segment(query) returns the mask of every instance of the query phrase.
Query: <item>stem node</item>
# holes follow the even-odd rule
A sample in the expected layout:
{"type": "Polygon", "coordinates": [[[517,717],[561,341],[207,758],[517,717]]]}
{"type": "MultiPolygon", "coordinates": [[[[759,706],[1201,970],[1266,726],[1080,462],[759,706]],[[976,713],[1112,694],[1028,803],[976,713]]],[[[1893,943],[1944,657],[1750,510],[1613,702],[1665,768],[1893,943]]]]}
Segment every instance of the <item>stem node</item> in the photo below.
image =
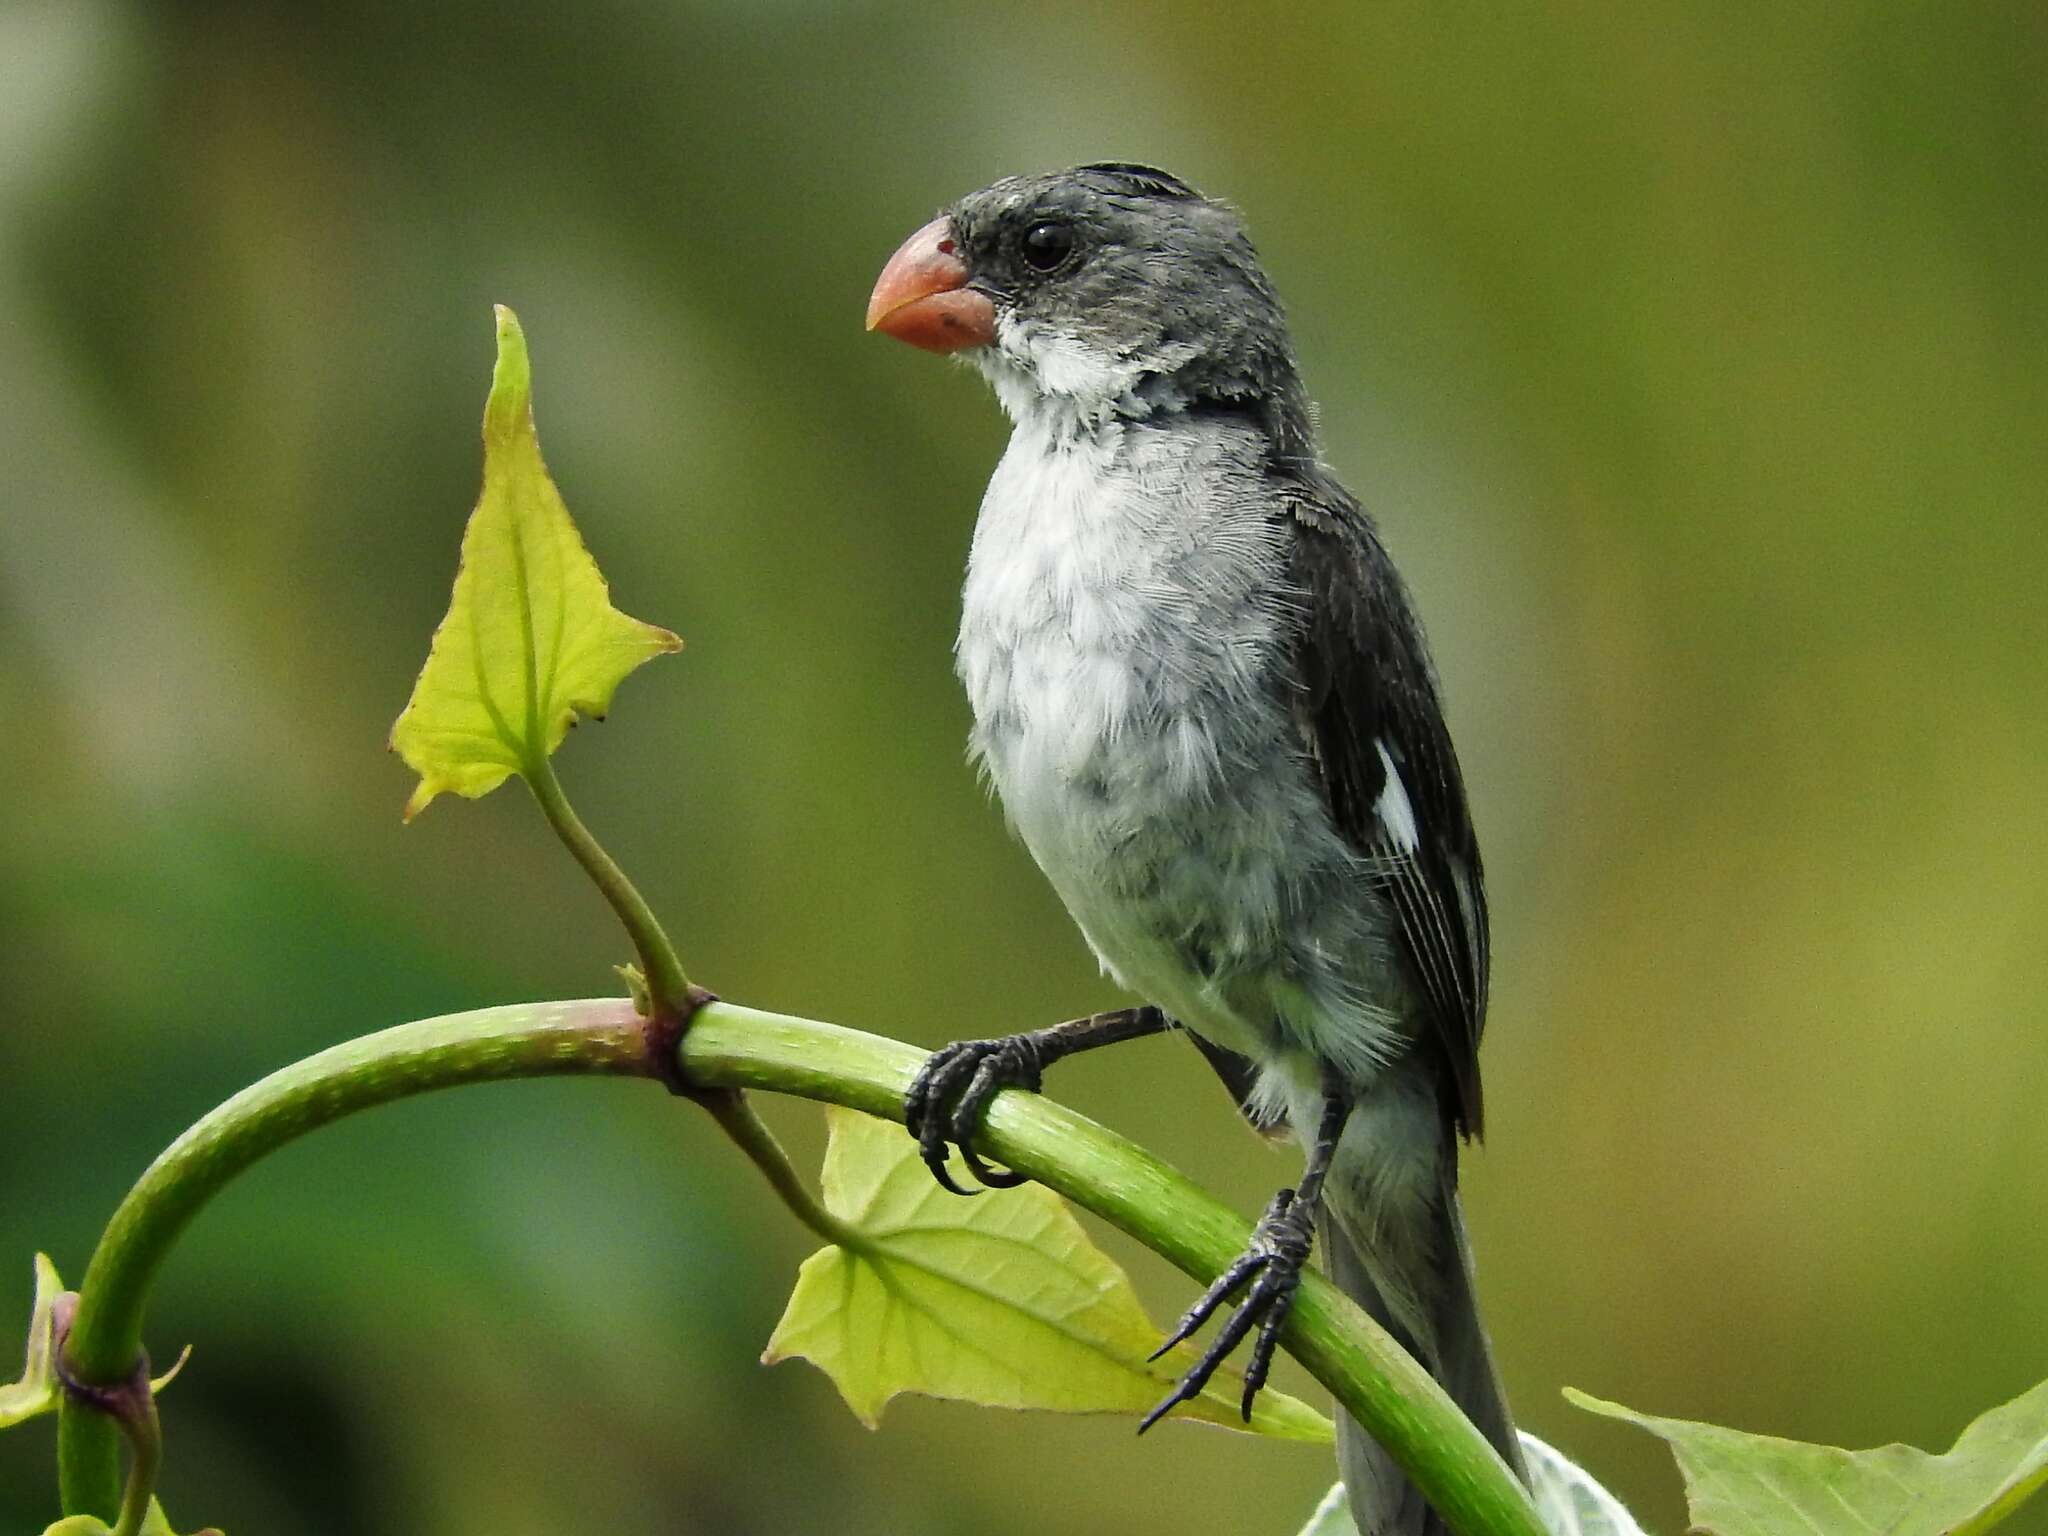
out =
{"type": "Polygon", "coordinates": [[[709,1089],[692,1082],[682,1070],[679,1046],[695,1015],[705,1006],[719,1001],[718,995],[697,984],[685,984],[680,1007],[670,1007],[665,1000],[656,999],[648,1014],[643,1032],[648,1059],[649,1074],[664,1084],[672,1094],[699,1103],[707,1103],[718,1094],[730,1094],[732,1090],[709,1089]]]}
{"type": "Polygon", "coordinates": [[[113,1420],[126,1427],[143,1422],[153,1413],[153,1387],[150,1361],[146,1350],[139,1350],[127,1376],[104,1382],[86,1381],[75,1372],[68,1357],[68,1343],[79,1303],[79,1292],[69,1291],[60,1296],[53,1311],[53,1345],[51,1361],[54,1375],[66,1399],[113,1420]]]}

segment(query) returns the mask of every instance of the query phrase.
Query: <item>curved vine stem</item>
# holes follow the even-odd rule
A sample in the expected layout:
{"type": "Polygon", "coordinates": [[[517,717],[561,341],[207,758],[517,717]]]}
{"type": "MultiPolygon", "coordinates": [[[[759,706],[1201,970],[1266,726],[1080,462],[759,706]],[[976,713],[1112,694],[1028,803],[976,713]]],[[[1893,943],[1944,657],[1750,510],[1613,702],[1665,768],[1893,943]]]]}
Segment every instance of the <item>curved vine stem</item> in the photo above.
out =
{"type": "MultiPolygon", "coordinates": [[[[68,1367],[83,1381],[111,1381],[131,1371],[140,1355],[143,1307],[149,1287],[186,1224],[233,1176],[262,1155],[331,1120],[392,1100],[463,1082],[580,1073],[660,1077],[664,1067],[647,1059],[644,1021],[626,999],[602,999],[486,1009],[405,1024],[322,1052],[250,1087],[197,1123],[153,1164],[119,1207],[88,1267],[67,1349],[68,1367]]],[[[1544,1536],[1527,1496],[1492,1449],[1422,1369],[1350,1301],[1312,1273],[1305,1277],[1284,1338],[1289,1349],[1362,1425],[1381,1439],[1458,1533],[1468,1536],[1544,1536]]],[[[1005,1091],[990,1106],[983,1143],[990,1153],[1124,1230],[1199,1281],[1212,1279],[1244,1248],[1250,1224],[1155,1157],[1081,1116],[1037,1095],[1005,1091]]],[[[768,1089],[900,1119],[902,1098],[924,1055],[912,1046],[832,1025],[720,1002],[699,1009],[679,1047],[681,1073],[705,1089],[768,1089]]],[[[67,1512],[110,1511],[121,1499],[113,1425],[83,1405],[65,1401],[61,1459],[67,1512]]],[[[722,1095],[712,1101],[736,1106],[729,1130],[804,1224],[832,1242],[843,1236],[741,1099],[722,1095]]]]}
{"type": "MultiPolygon", "coordinates": [[[[191,1127],[144,1172],[104,1229],[80,1286],[80,1301],[64,1351],[67,1368],[78,1381],[102,1385],[128,1379],[141,1357],[143,1309],[149,1288],[179,1235],[204,1204],[240,1171],[271,1151],[328,1122],[382,1103],[455,1084],[531,1076],[573,1074],[651,1075],[643,1020],[626,999],[518,1005],[420,1021],[344,1043],[282,1069],[233,1097],[191,1127]]],[[[120,1499],[119,1438],[110,1419],[67,1397],[60,1410],[59,1482],[65,1511],[109,1516],[120,1499]]]]}

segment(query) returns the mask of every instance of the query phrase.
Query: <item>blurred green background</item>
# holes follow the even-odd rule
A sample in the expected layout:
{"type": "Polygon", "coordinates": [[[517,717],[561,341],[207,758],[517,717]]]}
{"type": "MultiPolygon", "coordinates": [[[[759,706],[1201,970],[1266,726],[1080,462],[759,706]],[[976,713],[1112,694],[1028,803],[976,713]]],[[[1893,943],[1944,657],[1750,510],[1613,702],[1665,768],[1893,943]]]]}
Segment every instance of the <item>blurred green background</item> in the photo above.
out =
{"type": "MultiPolygon", "coordinates": [[[[694,973],[730,997],[933,1043],[1042,1024],[1117,1000],[968,770],[949,647],[973,510],[1006,428],[976,380],[859,329],[879,264],[940,203],[1004,173],[1107,157],[1155,160],[1241,205],[1291,309],[1333,462],[1377,511],[1430,620],[1488,858],[1496,930],[1487,1145],[1466,1163],[1486,1304],[1519,1413],[1670,1531],[1684,1524],[1662,1449],[1565,1406],[1558,1386],[1805,1439],[1944,1447],[1972,1414],[2048,1375],[2048,950],[2048,217],[2048,14],[2039,7],[1304,3],[1022,8],[871,3],[184,5],[18,0],[0,9],[0,1118],[0,1319],[24,1317],[39,1246],[75,1281],[101,1222],[145,1161],[198,1113],[274,1066],[355,1032],[464,1005],[611,990],[624,943],[517,790],[399,824],[408,778],[382,747],[441,611],[477,473],[494,300],[526,322],[547,456],[624,608],[688,636],[560,759],[571,793],[667,918],[694,973]]],[[[755,1364],[807,1241],[696,1113],[617,1082],[496,1086],[378,1111],[267,1161],[205,1213],[162,1281],[150,1328],[160,1357],[198,1345],[166,1408],[172,1515],[238,1532],[1287,1532],[1332,1476],[1327,1454],[1185,1427],[1159,1433],[903,1400],[870,1436],[808,1367],[755,1364]]],[[[1193,1051],[1159,1040],[1059,1069],[1055,1092],[1160,1150],[1249,1213],[1298,1165],[1243,1132],[1193,1051]]],[[[51,1437],[43,1425],[0,1438],[0,1530],[53,1518],[51,1437]]],[[[1158,1316],[1186,1303],[1190,1283],[1119,1243],[1158,1316]]],[[[808,1160],[820,1142],[813,1108],[769,1106],[808,1160]]]]}

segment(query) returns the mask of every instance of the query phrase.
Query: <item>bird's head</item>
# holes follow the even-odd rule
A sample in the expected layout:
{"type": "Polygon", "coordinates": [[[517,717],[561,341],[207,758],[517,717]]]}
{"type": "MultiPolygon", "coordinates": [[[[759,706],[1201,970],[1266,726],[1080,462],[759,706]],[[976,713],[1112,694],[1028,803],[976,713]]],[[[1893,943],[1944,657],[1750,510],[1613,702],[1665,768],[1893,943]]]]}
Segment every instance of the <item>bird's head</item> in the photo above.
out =
{"type": "Polygon", "coordinates": [[[1161,171],[1128,164],[1096,164],[1043,175],[1008,178],[962,198],[903,243],[878,278],[868,309],[867,326],[930,351],[961,354],[981,368],[1012,418],[1020,422],[1046,415],[1084,423],[1212,405],[1265,415],[1305,415],[1282,310],[1234,210],[1161,171]]]}

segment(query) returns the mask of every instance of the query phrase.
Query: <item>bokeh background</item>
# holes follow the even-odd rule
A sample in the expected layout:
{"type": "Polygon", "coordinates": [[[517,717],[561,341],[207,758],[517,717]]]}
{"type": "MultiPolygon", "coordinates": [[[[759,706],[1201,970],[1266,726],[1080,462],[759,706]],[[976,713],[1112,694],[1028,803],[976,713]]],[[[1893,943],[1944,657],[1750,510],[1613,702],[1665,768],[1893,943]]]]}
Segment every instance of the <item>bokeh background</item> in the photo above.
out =
{"type": "MultiPolygon", "coordinates": [[[[1671,1532],[1684,1523],[1662,1448],[1563,1404],[1565,1382],[1651,1409],[1841,1444],[1947,1444],[1975,1412],[2048,1376],[2048,687],[2048,24],[2039,5],[1417,4],[1031,6],[472,0],[284,6],[12,0],[0,14],[0,1319],[24,1317],[37,1247],[74,1279],[120,1191],[180,1127],[262,1072],[349,1034],[464,1005],[610,990],[623,942],[517,789],[399,825],[408,777],[382,747],[442,607],[475,484],[494,300],[515,305],[532,339],[547,456],[625,608],[688,636],[562,755],[570,791],[669,920],[693,971],[730,997],[933,1043],[1036,1025],[1117,1001],[968,769],[949,647],[973,510],[1006,428],[975,379],[859,329],[878,265],[941,202],[1007,172],[1109,157],[1156,161],[1242,206],[1292,310],[1332,461],[1377,511],[1429,617],[1487,853],[1496,926],[1487,1144],[1466,1165],[1488,1311],[1519,1413],[1671,1532]]],[[[150,1337],[199,1352],[166,1406],[172,1515],[241,1532],[1290,1532],[1332,1474],[1319,1450],[902,1400],[870,1435],[807,1366],[755,1364],[807,1240],[700,1118],[648,1089],[512,1084],[384,1109],[265,1162],[204,1214],[162,1281],[150,1337]]],[[[1060,1068],[1054,1091],[1160,1150],[1250,1213],[1296,1165],[1244,1133],[1191,1050],[1159,1040],[1060,1068]]],[[[47,1425],[0,1438],[0,1529],[37,1530],[55,1512],[47,1425]]],[[[1119,1243],[1158,1316],[1186,1302],[1189,1282],[1119,1243]]],[[[775,1123],[812,1158],[817,1111],[774,1104],[775,1123]]]]}

